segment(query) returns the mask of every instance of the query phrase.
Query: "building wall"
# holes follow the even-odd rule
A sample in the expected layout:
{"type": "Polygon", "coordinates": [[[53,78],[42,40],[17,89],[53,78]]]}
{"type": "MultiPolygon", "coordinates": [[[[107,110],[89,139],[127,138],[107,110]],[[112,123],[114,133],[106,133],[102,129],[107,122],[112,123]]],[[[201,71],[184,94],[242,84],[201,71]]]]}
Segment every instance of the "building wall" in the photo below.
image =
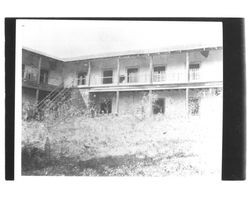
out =
{"type": "Polygon", "coordinates": [[[153,62],[154,66],[161,65],[165,65],[166,73],[168,79],[171,79],[168,81],[171,81],[176,82],[174,81],[184,82],[187,80],[186,71],[186,54],[184,53],[180,53],[182,54],[173,54],[157,55],[153,56],[153,62]],[[178,74],[180,79],[178,81],[177,77],[177,73],[178,74]]]}
{"type": "MultiPolygon", "coordinates": [[[[139,92],[120,92],[119,109],[119,113],[122,114],[141,113],[142,111],[146,114],[149,115],[151,106],[149,100],[149,98],[148,91],[141,91],[139,92]]],[[[153,101],[159,98],[163,98],[165,102],[165,113],[163,113],[167,116],[178,116],[182,114],[185,114],[185,91],[183,90],[165,90],[163,91],[153,91],[152,101],[153,101]]]]}
{"type": "Polygon", "coordinates": [[[162,91],[155,91],[154,93],[156,96],[156,98],[163,98],[165,101],[165,115],[169,117],[172,117],[184,115],[186,114],[186,94],[185,90],[166,90],[162,91]]]}
{"type": "Polygon", "coordinates": [[[222,88],[204,88],[202,89],[190,89],[189,94],[189,100],[191,100],[193,98],[199,98],[200,102],[199,109],[199,115],[203,117],[211,117],[215,118],[216,117],[221,118],[222,116],[223,105],[223,101],[222,88]]]}
{"type": "Polygon", "coordinates": [[[145,83],[149,82],[149,58],[146,56],[137,56],[139,57],[134,56],[136,57],[125,58],[121,58],[120,61],[120,75],[127,76],[127,70],[130,68],[138,68],[138,83],[145,83]]]}
{"type": "Polygon", "coordinates": [[[140,113],[144,113],[148,114],[150,109],[149,110],[150,105],[149,107],[148,91],[138,91],[136,92],[120,92],[119,103],[119,114],[129,114],[140,113]]]}
{"type": "MultiPolygon", "coordinates": [[[[52,69],[49,70],[48,80],[48,84],[54,85],[58,86],[59,85],[63,82],[63,63],[61,62],[56,62],[55,67],[52,71],[52,69]]],[[[43,61],[45,61],[44,59],[43,61]]]]}

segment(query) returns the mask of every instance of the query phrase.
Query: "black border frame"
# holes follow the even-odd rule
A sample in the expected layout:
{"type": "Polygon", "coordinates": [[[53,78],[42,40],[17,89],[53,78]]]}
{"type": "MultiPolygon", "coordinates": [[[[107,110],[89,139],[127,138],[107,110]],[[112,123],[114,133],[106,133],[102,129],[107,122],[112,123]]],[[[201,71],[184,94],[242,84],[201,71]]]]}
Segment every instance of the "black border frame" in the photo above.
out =
{"type": "Polygon", "coordinates": [[[211,22],[223,22],[223,107],[223,121],[222,166],[222,180],[245,180],[246,176],[246,94],[245,85],[246,81],[245,72],[245,51],[244,18],[160,18],[156,17],[152,18],[145,17],[141,18],[130,17],[118,18],[113,17],[109,18],[105,17],[102,18],[98,17],[92,18],[88,17],[82,18],[51,17],[45,18],[22,18],[5,18],[5,68],[6,72],[5,85],[6,99],[5,108],[6,109],[5,122],[5,180],[14,180],[14,152],[15,142],[14,138],[15,114],[15,79],[15,53],[16,29],[16,19],[53,20],[109,20],[148,21],[188,21],[211,22]]]}

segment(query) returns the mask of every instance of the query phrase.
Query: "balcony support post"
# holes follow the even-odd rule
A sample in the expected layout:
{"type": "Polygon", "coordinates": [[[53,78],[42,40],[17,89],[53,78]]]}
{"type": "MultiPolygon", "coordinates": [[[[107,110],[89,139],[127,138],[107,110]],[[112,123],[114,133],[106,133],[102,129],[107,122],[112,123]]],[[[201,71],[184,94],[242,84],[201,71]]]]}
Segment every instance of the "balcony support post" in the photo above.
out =
{"type": "Polygon", "coordinates": [[[149,90],[149,115],[152,116],[153,112],[152,114],[153,103],[152,94],[152,90],[149,90]]]}
{"type": "Polygon", "coordinates": [[[42,59],[40,56],[38,63],[38,71],[37,80],[37,84],[40,84],[40,79],[41,75],[40,77],[41,71],[41,63],[42,59]]]}
{"type": "Polygon", "coordinates": [[[116,115],[120,114],[119,113],[119,91],[116,91],[116,115]]]}
{"type": "Polygon", "coordinates": [[[40,80],[41,74],[40,76],[41,72],[41,65],[42,59],[40,56],[38,63],[38,68],[37,79],[38,89],[36,89],[36,101],[35,99],[36,103],[37,104],[38,104],[39,96],[39,92],[40,80]]]}
{"type": "Polygon", "coordinates": [[[152,84],[153,80],[153,59],[152,55],[149,54],[149,61],[150,59],[149,65],[149,69],[150,67],[149,72],[150,72],[149,75],[150,84],[152,84]]]}
{"type": "Polygon", "coordinates": [[[118,56],[117,61],[117,85],[119,85],[120,81],[120,60],[118,56]]]}
{"type": "Polygon", "coordinates": [[[185,64],[186,66],[185,65],[186,69],[186,81],[189,82],[190,81],[189,76],[189,54],[187,51],[186,54],[184,55],[186,55],[185,60],[185,64]]]}
{"type": "Polygon", "coordinates": [[[89,60],[88,65],[88,86],[90,86],[91,72],[91,64],[89,60]]]}
{"type": "Polygon", "coordinates": [[[185,107],[186,109],[185,108],[186,113],[186,117],[190,116],[189,115],[189,88],[186,88],[186,94],[185,103],[185,107]]]}

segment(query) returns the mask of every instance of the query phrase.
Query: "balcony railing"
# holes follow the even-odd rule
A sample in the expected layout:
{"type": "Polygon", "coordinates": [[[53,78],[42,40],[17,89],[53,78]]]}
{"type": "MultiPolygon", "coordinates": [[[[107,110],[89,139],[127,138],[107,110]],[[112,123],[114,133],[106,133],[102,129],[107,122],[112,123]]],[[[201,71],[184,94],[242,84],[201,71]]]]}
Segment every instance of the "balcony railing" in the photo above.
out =
{"type": "Polygon", "coordinates": [[[35,77],[31,77],[27,76],[22,78],[23,83],[29,85],[33,86],[37,86],[38,85],[37,80],[35,77]]]}
{"type": "Polygon", "coordinates": [[[192,81],[199,81],[200,79],[200,74],[199,69],[193,69],[189,70],[189,80],[192,81]]]}
{"type": "Polygon", "coordinates": [[[30,77],[32,78],[27,77],[23,77],[22,79],[23,83],[23,86],[31,87],[40,88],[45,90],[49,90],[50,91],[56,87],[56,85],[54,85],[47,83],[40,83],[42,82],[38,83],[37,80],[37,78],[35,77],[30,77]]]}
{"type": "MultiPolygon", "coordinates": [[[[152,83],[154,84],[179,83],[183,83],[187,81],[187,73],[185,72],[166,72],[162,73],[153,73],[152,79],[152,83]]],[[[123,85],[150,84],[150,77],[148,73],[142,73],[144,74],[135,73],[137,74],[124,75],[120,75],[119,79],[119,85],[123,85]]],[[[90,86],[94,86],[117,85],[117,81],[118,82],[117,76],[109,76],[105,77],[99,76],[91,76],[90,82],[90,86]]],[[[88,86],[88,84],[86,83],[81,83],[81,82],[86,80],[85,78],[83,79],[77,78],[76,81],[77,81],[76,85],[83,85],[88,86]]]]}
{"type": "Polygon", "coordinates": [[[154,73],[153,76],[153,83],[179,83],[186,82],[187,78],[186,77],[186,73],[184,72],[167,72],[163,73],[154,73]]]}

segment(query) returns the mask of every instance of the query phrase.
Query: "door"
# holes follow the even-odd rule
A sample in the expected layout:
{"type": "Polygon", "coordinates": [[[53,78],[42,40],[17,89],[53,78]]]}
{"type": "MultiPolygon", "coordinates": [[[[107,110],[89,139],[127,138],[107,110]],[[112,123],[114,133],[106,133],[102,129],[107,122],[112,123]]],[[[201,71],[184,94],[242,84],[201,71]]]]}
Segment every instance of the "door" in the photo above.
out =
{"type": "Polygon", "coordinates": [[[164,114],[165,112],[165,99],[161,98],[160,98],[156,100],[155,101],[153,105],[153,114],[156,114],[160,113],[164,114]]]}
{"type": "Polygon", "coordinates": [[[110,100],[103,102],[100,104],[100,113],[103,114],[108,114],[112,112],[112,101],[110,100]]]}
{"type": "Polygon", "coordinates": [[[48,71],[46,70],[41,70],[40,75],[40,84],[48,84],[48,71]]]}

